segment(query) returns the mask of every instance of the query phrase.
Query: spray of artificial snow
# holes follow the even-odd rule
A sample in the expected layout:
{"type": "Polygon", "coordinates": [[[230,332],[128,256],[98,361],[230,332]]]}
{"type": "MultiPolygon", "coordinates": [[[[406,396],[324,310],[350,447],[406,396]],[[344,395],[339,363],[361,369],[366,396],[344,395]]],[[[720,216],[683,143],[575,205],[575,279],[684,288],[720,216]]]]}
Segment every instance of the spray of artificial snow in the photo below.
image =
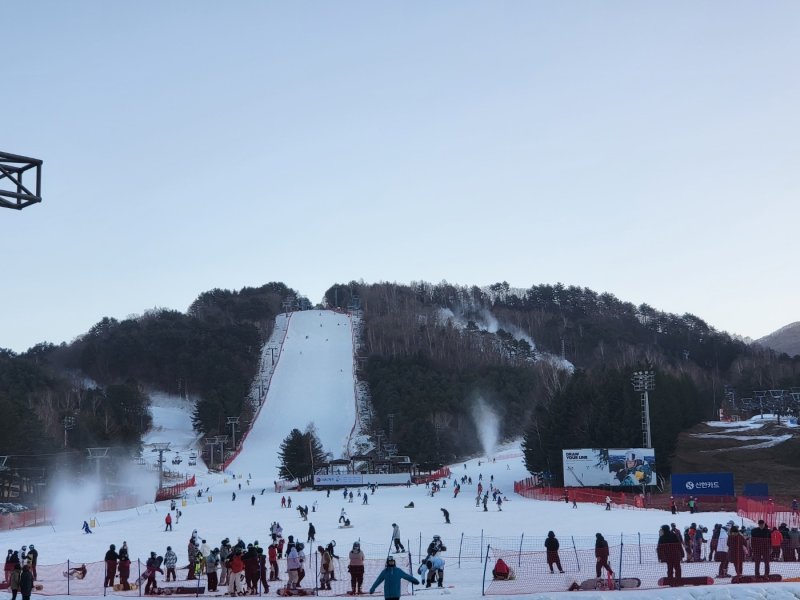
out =
{"type": "Polygon", "coordinates": [[[493,456],[497,447],[499,435],[499,418],[483,398],[479,396],[476,400],[472,408],[472,416],[475,423],[481,445],[487,458],[493,456]]]}

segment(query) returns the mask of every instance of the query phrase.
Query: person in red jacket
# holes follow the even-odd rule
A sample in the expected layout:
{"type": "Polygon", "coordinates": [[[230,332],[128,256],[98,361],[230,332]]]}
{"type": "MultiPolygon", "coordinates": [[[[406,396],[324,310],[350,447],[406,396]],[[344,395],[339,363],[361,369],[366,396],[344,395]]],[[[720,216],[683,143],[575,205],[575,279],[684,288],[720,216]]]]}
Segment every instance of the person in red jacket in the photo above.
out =
{"type": "Polygon", "coordinates": [[[783,540],[783,536],[777,527],[773,527],[770,535],[771,543],[771,560],[779,560],[781,553],[781,545],[783,540]]]}
{"type": "Polygon", "coordinates": [[[744,537],[740,532],[738,526],[731,524],[728,536],[727,545],[729,560],[733,564],[736,574],[740,576],[743,574],[743,564],[745,553],[745,548],[746,542],[744,537]]]}
{"type": "Polygon", "coordinates": [[[511,574],[512,572],[509,566],[501,558],[497,560],[495,565],[492,571],[493,578],[496,580],[507,580],[511,578],[511,574]]]}
{"type": "Polygon", "coordinates": [[[278,576],[279,575],[278,556],[278,552],[276,544],[273,543],[268,546],[268,557],[270,568],[269,581],[275,581],[280,580],[278,576]]]}
{"type": "Polygon", "coordinates": [[[163,531],[172,531],[172,518],[170,513],[167,513],[165,519],[165,530],[163,531]]]}
{"type": "Polygon", "coordinates": [[[243,595],[246,593],[245,586],[245,576],[244,572],[245,566],[241,554],[241,550],[237,547],[229,560],[229,564],[231,571],[231,578],[229,582],[229,589],[232,595],[243,595]]]}

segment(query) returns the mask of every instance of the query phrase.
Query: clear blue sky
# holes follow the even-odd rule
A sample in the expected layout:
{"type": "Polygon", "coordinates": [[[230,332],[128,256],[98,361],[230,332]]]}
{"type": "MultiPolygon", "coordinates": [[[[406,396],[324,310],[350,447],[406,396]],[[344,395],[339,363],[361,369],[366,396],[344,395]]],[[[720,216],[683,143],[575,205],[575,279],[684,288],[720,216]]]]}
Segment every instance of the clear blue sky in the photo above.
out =
{"type": "Polygon", "coordinates": [[[518,287],[559,282],[612,292],[622,299],[677,313],[692,312],[719,329],[757,338],[800,318],[797,270],[800,169],[800,2],[575,2],[429,1],[365,2],[52,1],[4,2],[0,8],[3,36],[1,150],[44,158],[44,203],[20,211],[0,210],[3,255],[0,297],[0,345],[20,352],[40,341],[69,341],[106,315],[121,318],[158,306],[184,310],[201,291],[282,281],[316,302],[335,281],[424,281],[482,285],[505,280],[518,287]]]}

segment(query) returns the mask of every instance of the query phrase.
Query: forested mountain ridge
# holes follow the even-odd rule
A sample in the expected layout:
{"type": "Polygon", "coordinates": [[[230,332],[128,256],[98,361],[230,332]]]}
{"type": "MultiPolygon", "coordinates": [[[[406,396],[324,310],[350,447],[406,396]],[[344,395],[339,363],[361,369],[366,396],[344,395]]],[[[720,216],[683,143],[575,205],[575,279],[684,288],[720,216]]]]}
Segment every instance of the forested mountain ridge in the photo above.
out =
{"type": "Polygon", "coordinates": [[[394,438],[403,453],[433,464],[480,450],[479,433],[472,413],[479,400],[499,415],[501,438],[525,435],[526,460],[530,471],[549,471],[559,478],[562,447],[639,447],[642,443],[640,396],[629,383],[633,371],[646,368],[656,371],[656,390],[649,396],[654,442],[662,472],[668,472],[678,433],[704,419],[717,418],[726,385],[745,393],[755,389],[793,387],[800,383],[800,360],[791,360],[713,329],[695,315],[675,315],[621,301],[612,295],[574,286],[541,285],[522,290],[500,283],[484,288],[422,283],[409,285],[351,283],[332,286],[325,295],[326,303],[342,307],[357,305],[364,311],[362,378],[369,384],[375,415],[374,429],[388,431],[390,414],[394,438]],[[574,371],[557,359],[562,352],[574,371]]]}
{"type": "Polygon", "coordinates": [[[68,345],[41,344],[20,355],[5,351],[0,357],[0,404],[19,417],[19,427],[0,438],[0,454],[41,454],[59,449],[83,449],[93,446],[125,446],[134,452],[150,423],[146,390],[155,389],[196,399],[194,422],[196,429],[205,435],[225,434],[227,416],[238,415],[245,426],[252,412],[247,400],[263,344],[270,335],[277,314],[310,304],[282,283],[271,283],[260,287],[232,291],[216,289],[201,294],[184,313],[161,309],[148,311],[144,315],[123,320],[103,318],[85,334],[68,345]],[[65,419],[72,420],[66,434],[65,419]]]}
{"type": "MultiPolygon", "coordinates": [[[[662,472],[668,470],[678,433],[718,413],[726,385],[745,393],[755,389],[787,388],[800,385],[800,361],[748,344],[713,329],[696,316],[664,313],[646,305],[637,306],[585,288],[549,284],[514,290],[504,282],[481,288],[419,282],[411,285],[350,283],[333,285],[325,294],[324,307],[361,310],[362,318],[358,375],[369,391],[374,417],[369,431],[388,433],[399,452],[431,467],[481,450],[478,410],[490,409],[498,418],[501,438],[524,436],[528,469],[559,474],[560,452],[563,447],[618,447],[642,445],[639,397],[630,384],[631,372],[645,367],[656,371],[656,389],[651,395],[653,438],[662,472]]],[[[201,435],[226,434],[225,417],[239,415],[245,428],[253,410],[247,401],[263,343],[270,336],[277,313],[310,306],[309,302],[280,282],[236,291],[214,290],[201,294],[185,313],[157,309],[123,321],[104,318],[76,341],[58,346],[42,344],[22,354],[0,352],[0,407],[17,425],[0,439],[0,454],[35,454],[122,443],[134,448],[149,425],[146,390],[157,389],[197,399],[193,424],[201,435]],[[74,428],[65,432],[64,418],[74,418],[74,428]]]]}

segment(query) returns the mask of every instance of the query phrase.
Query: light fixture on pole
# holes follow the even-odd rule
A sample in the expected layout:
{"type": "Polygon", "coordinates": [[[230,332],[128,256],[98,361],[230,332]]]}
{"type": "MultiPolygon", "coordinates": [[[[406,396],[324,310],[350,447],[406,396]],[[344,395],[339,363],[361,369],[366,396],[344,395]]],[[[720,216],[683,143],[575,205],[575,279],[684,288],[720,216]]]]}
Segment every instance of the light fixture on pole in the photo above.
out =
{"type": "Polygon", "coordinates": [[[66,416],[63,418],[64,438],[64,448],[67,448],[68,445],[67,432],[72,429],[76,426],[76,418],[73,416],[66,416]]]}
{"type": "Polygon", "coordinates": [[[651,370],[645,371],[635,371],[631,379],[631,382],[635,391],[640,392],[640,396],[642,409],[642,421],[643,443],[643,448],[652,448],[648,392],[655,389],[655,373],[651,370]]]}

